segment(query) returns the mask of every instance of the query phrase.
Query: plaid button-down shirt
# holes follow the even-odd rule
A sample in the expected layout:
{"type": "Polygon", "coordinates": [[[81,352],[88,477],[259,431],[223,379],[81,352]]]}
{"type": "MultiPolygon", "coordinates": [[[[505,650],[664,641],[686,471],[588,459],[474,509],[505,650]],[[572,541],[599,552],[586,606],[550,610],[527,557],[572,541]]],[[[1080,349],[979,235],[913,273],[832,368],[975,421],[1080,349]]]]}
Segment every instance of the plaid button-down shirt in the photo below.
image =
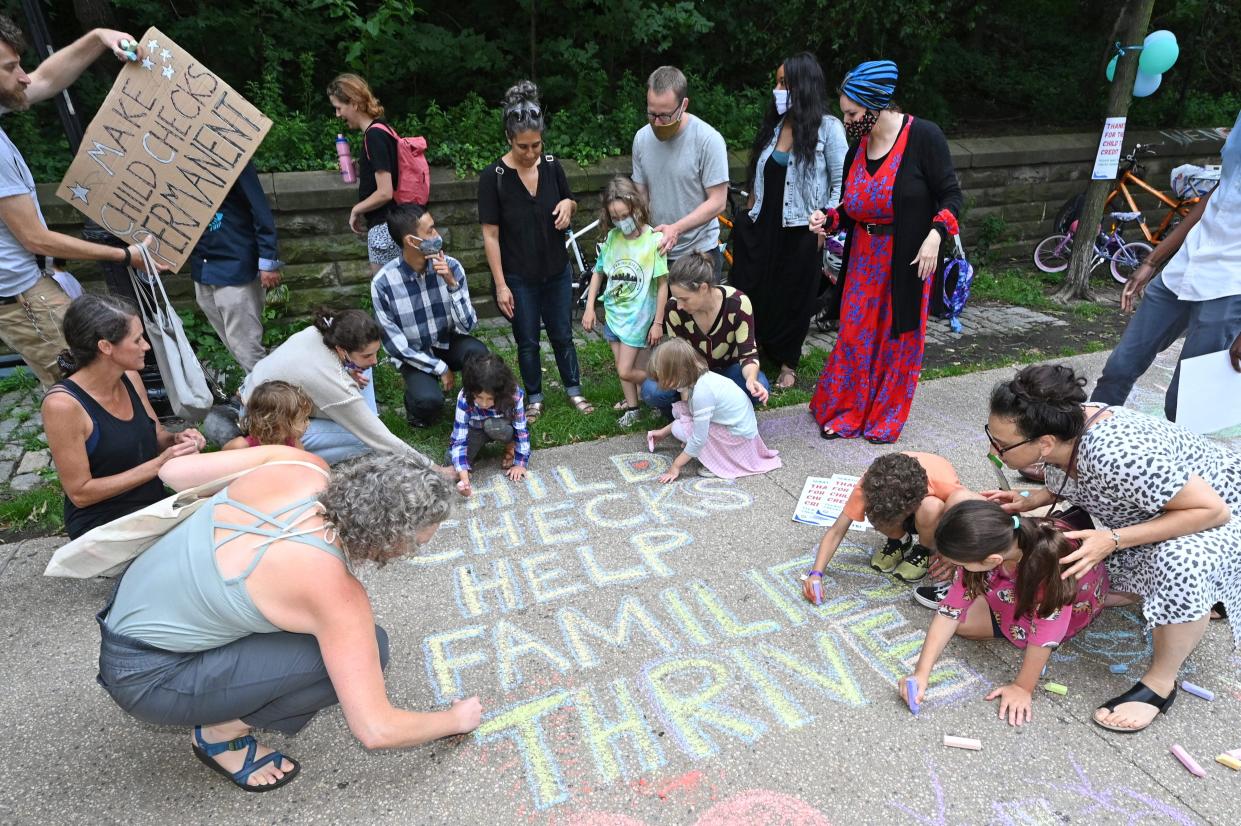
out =
{"type": "MultiPolygon", "coordinates": [[[[501,418],[505,415],[496,408],[481,408],[467,401],[464,391],[459,391],[449,451],[450,460],[455,470],[471,470],[468,454],[468,435],[471,428],[482,428],[484,420],[490,418],[501,418]]],[[[516,464],[524,467],[528,465],[531,452],[530,442],[524,405],[524,394],[521,388],[517,388],[514,398],[515,404],[510,419],[514,430],[516,446],[514,460],[516,464]]]]}
{"type": "Polygon", "coordinates": [[[372,281],[371,290],[374,313],[381,326],[384,347],[396,366],[406,365],[438,376],[448,370],[447,364],[436,356],[432,350],[448,348],[450,332],[466,334],[477,325],[477,317],[470,298],[464,270],[455,258],[449,257],[445,259],[457,283],[456,289],[450,289],[441,277],[435,274],[431,260],[427,261],[423,273],[416,272],[399,256],[380,270],[372,281]]]}

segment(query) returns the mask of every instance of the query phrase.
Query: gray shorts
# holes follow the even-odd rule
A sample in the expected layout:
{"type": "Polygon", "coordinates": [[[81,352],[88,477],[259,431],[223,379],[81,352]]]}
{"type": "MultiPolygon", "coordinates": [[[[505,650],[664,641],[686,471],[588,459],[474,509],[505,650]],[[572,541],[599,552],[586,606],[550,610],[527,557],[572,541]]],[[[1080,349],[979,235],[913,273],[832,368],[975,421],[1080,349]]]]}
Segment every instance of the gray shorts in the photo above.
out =
{"type": "MultiPolygon", "coordinates": [[[[160,649],[108,629],[105,619],[112,606],[112,598],[97,616],[102,636],[97,680],[123,710],[145,723],[186,727],[240,720],[253,727],[274,730],[291,735],[301,730],[319,710],[338,703],[314,636],[287,632],[252,634],[220,647],[199,652],[177,653],[160,649]]],[[[377,625],[375,629],[381,664],[386,667],[389,652],[387,633],[377,625]]]]}

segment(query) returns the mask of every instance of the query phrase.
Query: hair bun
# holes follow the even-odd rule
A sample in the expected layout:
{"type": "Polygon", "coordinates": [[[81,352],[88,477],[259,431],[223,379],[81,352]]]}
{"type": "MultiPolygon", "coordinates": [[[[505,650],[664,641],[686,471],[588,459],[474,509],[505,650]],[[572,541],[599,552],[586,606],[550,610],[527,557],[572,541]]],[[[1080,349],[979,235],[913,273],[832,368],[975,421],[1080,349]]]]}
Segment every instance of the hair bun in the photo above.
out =
{"type": "Polygon", "coordinates": [[[503,105],[506,110],[520,107],[524,104],[533,104],[537,107],[539,103],[539,90],[536,84],[529,80],[522,80],[510,87],[504,94],[503,105]]]}
{"type": "Polygon", "coordinates": [[[77,363],[70,349],[63,349],[56,357],[57,366],[64,375],[68,376],[77,370],[77,363]]]}
{"type": "Polygon", "coordinates": [[[1012,383],[1013,394],[1023,401],[1046,404],[1056,407],[1068,407],[1080,404],[1086,400],[1085,386],[1087,381],[1085,377],[1077,375],[1073,368],[1064,364],[1040,364],[1027,367],[1019,371],[1012,383]]]}

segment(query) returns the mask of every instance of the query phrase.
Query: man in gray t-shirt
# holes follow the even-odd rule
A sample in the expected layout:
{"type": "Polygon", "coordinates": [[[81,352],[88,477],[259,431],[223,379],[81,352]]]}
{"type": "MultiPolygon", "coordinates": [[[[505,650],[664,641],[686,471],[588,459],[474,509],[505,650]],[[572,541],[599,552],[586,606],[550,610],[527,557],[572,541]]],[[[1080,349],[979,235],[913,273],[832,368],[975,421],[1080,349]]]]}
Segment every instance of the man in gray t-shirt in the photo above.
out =
{"type": "Polygon", "coordinates": [[[637,131],[632,145],[633,181],[647,197],[655,229],[663,234],[660,251],[666,253],[670,262],[690,252],[712,252],[716,260],[717,276],[722,264],[718,250],[719,226],[716,218],[726,206],[729,177],[727,150],[722,136],[706,122],[689,114],[686,78],[676,67],[664,66],[654,71],[648,80],[647,101],[648,124],[637,131]]]}
{"type": "MultiPolygon", "coordinates": [[[[69,298],[56,281],[42,273],[34,256],[130,263],[139,260],[137,247],[120,248],[97,244],[48,230],[44,221],[29,168],[7,134],[0,130],[0,339],[19,354],[46,388],[61,378],[56,357],[65,347],[61,326],[69,298]]],[[[34,103],[54,97],[70,84],[104,52],[110,50],[122,61],[128,57],[120,45],[121,40],[136,41],[133,36],[114,30],[96,29],[48,57],[29,76],[21,67],[21,54],[25,46],[21,30],[8,18],[0,15],[0,114],[22,110],[34,103]]],[[[141,60],[141,47],[130,49],[141,60]]]]}

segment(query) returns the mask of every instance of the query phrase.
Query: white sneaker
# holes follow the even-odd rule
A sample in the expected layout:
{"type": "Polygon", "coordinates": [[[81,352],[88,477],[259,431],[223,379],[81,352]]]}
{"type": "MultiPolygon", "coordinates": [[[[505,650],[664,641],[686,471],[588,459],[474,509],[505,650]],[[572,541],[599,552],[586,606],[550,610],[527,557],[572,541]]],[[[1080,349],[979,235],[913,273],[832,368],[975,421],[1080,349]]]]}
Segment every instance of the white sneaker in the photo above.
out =
{"type": "Polygon", "coordinates": [[[617,423],[621,427],[629,427],[634,425],[641,419],[641,409],[631,409],[620,416],[617,423]]]}

